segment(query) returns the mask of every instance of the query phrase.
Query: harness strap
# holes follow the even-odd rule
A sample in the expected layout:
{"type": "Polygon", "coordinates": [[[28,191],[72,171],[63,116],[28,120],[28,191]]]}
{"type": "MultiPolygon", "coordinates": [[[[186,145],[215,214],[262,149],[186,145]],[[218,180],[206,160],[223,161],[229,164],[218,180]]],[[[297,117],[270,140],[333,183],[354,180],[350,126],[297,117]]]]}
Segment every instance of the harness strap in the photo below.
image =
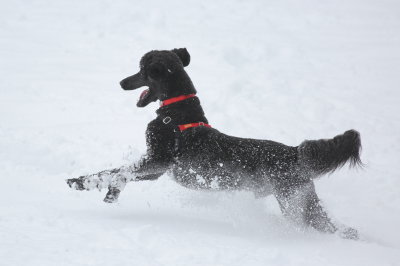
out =
{"type": "Polygon", "coordinates": [[[191,123],[182,125],[178,125],[178,127],[180,131],[181,132],[182,132],[187,129],[189,128],[203,126],[210,128],[211,128],[211,125],[207,124],[203,122],[200,122],[196,123],[191,123]]]}
{"type": "MultiPolygon", "coordinates": [[[[175,128],[174,130],[175,134],[174,149],[175,156],[179,156],[181,132],[185,131],[187,129],[195,127],[204,126],[210,128],[211,128],[211,125],[201,122],[192,123],[180,125],[176,125],[169,116],[167,116],[162,119],[162,122],[166,125],[172,122],[172,124],[175,128]]],[[[196,97],[196,94],[190,94],[188,95],[183,95],[165,100],[160,102],[160,106],[162,107],[173,103],[185,100],[191,98],[196,97]]]]}
{"type": "MultiPolygon", "coordinates": [[[[195,127],[204,126],[210,128],[212,126],[203,122],[198,122],[196,123],[192,123],[180,125],[174,125],[175,129],[174,130],[175,134],[174,145],[174,157],[179,156],[180,152],[179,153],[180,147],[180,142],[181,134],[184,130],[195,127]]],[[[168,124],[173,121],[172,120],[171,117],[167,116],[162,119],[162,122],[167,125],[168,124]]]]}
{"type": "Polygon", "coordinates": [[[160,107],[161,107],[177,102],[182,101],[186,99],[191,98],[196,96],[196,94],[190,94],[188,95],[183,95],[176,97],[165,100],[160,102],[160,107]]]}

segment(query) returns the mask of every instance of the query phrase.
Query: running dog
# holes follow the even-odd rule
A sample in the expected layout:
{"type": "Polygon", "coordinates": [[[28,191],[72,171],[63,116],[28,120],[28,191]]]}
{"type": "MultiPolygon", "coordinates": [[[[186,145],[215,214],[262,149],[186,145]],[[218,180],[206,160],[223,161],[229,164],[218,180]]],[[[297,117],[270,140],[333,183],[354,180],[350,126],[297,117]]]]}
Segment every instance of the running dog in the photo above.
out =
{"type": "Polygon", "coordinates": [[[222,133],[209,124],[196,94],[196,90],[184,67],[189,66],[190,56],[185,48],[171,50],[151,51],[143,56],[140,62],[140,71],[119,83],[124,90],[134,90],[144,86],[148,87],[141,94],[136,106],[145,108],[149,103],[159,100],[162,106],[156,111],[157,117],[149,123],[146,131],[147,153],[136,164],[67,180],[70,187],[79,190],[108,189],[105,202],[115,202],[126,183],[130,181],[155,180],[167,172],[180,184],[190,189],[224,190],[243,190],[252,191],[258,197],[275,196],[284,215],[299,224],[310,226],[322,232],[337,233],[346,238],[357,239],[359,235],[355,229],[339,226],[331,221],[321,205],[312,180],[322,175],[334,171],[349,162],[350,166],[361,165],[360,155],[361,143],[359,133],[353,129],[331,139],[317,140],[307,140],[295,147],[268,140],[261,140],[233,137],[222,133]]]}

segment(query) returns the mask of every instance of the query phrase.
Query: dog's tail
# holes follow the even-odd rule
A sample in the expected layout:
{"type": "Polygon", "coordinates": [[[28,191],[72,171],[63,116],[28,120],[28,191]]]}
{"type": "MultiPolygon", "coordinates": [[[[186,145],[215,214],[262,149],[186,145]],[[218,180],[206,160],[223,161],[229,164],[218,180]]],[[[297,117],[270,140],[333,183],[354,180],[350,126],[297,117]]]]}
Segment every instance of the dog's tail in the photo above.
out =
{"type": "Polygon", "coordinates": [[[341,167],[347,162],[349,161],[351,166],[363,166],[360,157],[361,143],[360,134],[354,130],[347,130],[344,134],[336,136],[332,139],[312,140],[305,140],[298,148],[300,164],[307,170],[312,172],[315,177],[330,172],[332,172],[341,167]]]}

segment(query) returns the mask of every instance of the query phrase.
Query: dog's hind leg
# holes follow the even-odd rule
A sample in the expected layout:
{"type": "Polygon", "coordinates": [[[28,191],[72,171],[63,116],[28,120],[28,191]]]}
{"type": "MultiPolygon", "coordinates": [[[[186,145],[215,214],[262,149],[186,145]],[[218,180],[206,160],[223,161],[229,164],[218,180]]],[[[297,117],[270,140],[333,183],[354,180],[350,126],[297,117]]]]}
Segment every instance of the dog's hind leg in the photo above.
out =
{"type": "MultiPolygon", "coordinates": [[[[334,233],[338,231],[338,228],[333,224],[321,205],[320,206],[320,201],[315,191],[314,185],[311,181],[304,184],[280,188],[276,188],[275,195],[282,211],[285,216],[299,224],[310,226],[321,232],[330,233],[334,233]]],[[[347,228],[339,233],[342,237],[352,239],[358,239],[358,235],[357,231],[351,228],[347,228]]]]}

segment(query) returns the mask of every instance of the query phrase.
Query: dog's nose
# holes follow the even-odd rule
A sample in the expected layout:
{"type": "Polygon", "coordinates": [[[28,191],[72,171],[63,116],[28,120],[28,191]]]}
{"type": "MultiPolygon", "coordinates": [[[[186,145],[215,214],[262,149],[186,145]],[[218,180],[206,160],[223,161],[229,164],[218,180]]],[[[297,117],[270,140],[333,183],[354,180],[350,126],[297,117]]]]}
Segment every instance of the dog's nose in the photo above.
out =
{"type": "Polygon", "coordinates": [[[125,80],[120,81],[120,85],[122,89],[127,90],[129,90],[129,80],[123,79],[125,80]]]}
{"type": "Polygon", "coordinates": [[[124,80],[121,80],[123,81],[119,81],[121,82],[119,83],[122,89],[123,87],[124,89],[124,83],[125,85],[124,80]]]}

